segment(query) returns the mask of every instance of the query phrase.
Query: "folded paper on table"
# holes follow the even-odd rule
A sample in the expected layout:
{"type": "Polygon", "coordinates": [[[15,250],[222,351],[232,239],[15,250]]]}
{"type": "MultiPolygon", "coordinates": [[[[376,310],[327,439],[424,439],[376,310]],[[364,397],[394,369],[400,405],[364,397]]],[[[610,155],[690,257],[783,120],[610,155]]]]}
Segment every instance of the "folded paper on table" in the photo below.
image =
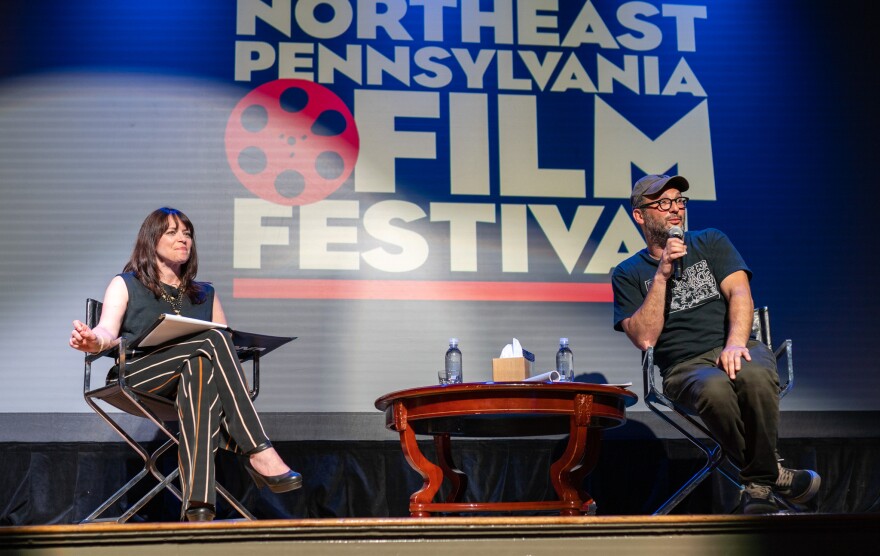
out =
{"type": "Polygon", "coordinates": [[[560,381],[561,376],[558,371],[553,370],[534,376],[525,379],[525,382],[553,382],[560,381]]]}
{"type": "Polygon", "coordinates": [[[616,387],[621,388],[629,388],[634,383],[630,382],[627,382],[623,383],[603,383],[599,385],[616,387]]]}

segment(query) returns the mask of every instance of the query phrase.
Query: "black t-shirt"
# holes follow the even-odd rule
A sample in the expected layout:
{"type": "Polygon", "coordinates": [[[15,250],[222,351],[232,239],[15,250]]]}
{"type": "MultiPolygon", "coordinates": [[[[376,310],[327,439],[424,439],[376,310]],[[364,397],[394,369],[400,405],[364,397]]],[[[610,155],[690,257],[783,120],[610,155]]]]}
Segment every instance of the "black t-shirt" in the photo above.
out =
{"type": "MultiPolygon", "coordinates": [[[[125,282],[128,292],[129,299],[120,329],[120,336],[130,340],[136,338],[146,329],[153,324],[160,314],[174,312],[171,304],[162,298],[158,298],[130,272],[119,274],[125,282]]],[[[185,295],[181,307],[181,315],[202,320],[211,321],[213,312],[214,289],[209,283],[201,283],[206,294],[204,303],[194,304],[185,295]]],[[[169,296],[176,298],[177,289],[162,284],[169,296]]]]}
{"type": "MultiPolygon", "coordinates": [[[[728,333],[727,302],[720,290],[720,283],[732,273],[742,270],[751,278],[751,272],[726,235],[714,228],[684,234],[688,252],[683,261],[683,272],[681,281],[671,280],[672,296],[664,327],[655,347],[655,362],[662,369],[724,345],[728,333]]],[[[612,275],[614,298],[614,329],[622,332],[621,322],[635,313],[642,304],[656,273],[659,261],[652,258],[646,248],[617,265],[612,275]]]]}

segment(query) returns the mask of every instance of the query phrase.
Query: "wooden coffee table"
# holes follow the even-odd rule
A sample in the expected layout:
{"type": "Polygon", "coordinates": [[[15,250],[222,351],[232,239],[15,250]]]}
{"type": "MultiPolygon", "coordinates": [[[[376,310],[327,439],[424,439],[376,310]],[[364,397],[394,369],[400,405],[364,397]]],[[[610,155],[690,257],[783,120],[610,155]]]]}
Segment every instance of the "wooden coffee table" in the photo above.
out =
{"type": "Polygon", "coordinates": [[[423,486],[410,496],[410,516],[427,518],[432,512],[451,513],[497,511],[558,511],[562,515],[582,515],[594,500],[579,486],[596,465],[603,431],[626,423],[625,408],[635,404],[637,396],[626,389],[613,386],[581,383],[518,383],[471,383],[415,388],[386,394],[376,400],[375,407],[386,414],[386,427],[399,433],[402,449],[407,461],[424,479],[423,486]],[[569,434],[565,453],[550,466],[550,479],[559,501],[481,502],[462,502],[469,478],[456,467],[451,456],[451,437],[522,437],[569,434]],[[416,435],[433,435],[439,461],[435,464],[427,459],[418,447],[416,435]],[[445,502],[433,502],[445,476],[453,488],[445,502]]]}

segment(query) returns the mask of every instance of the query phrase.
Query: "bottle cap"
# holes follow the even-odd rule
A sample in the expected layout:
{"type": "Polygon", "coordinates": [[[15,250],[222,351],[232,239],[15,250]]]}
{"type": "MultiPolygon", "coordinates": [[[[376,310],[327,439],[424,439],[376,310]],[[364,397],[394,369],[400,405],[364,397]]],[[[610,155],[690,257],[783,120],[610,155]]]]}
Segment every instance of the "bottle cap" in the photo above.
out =
{"type": "Polygon", "coordinates": [[[458,339],[456,338],[450,338],[449,341],[449,345],[453,347],[457,346],[458,344],[458,339]]]}
{"type": "Polygon", "coordinates": [[[560,340],[559,341],[561,346],[564,345],[566,345],[567,346],[569,342],[568,338],[560,338],[560,340]]]}

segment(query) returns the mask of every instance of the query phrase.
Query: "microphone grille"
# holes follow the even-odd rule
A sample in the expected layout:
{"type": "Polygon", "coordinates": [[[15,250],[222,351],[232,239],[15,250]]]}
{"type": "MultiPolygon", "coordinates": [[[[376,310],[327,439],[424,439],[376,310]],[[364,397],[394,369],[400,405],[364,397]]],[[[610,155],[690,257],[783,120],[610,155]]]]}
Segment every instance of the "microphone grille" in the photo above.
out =
{"type": "Polygon", "coordinates": [[[677,238],[682,239],[684,234],[682,228],[678,226],[672,226],[668,231],[668,237],[673,238],[677,238]]]}

